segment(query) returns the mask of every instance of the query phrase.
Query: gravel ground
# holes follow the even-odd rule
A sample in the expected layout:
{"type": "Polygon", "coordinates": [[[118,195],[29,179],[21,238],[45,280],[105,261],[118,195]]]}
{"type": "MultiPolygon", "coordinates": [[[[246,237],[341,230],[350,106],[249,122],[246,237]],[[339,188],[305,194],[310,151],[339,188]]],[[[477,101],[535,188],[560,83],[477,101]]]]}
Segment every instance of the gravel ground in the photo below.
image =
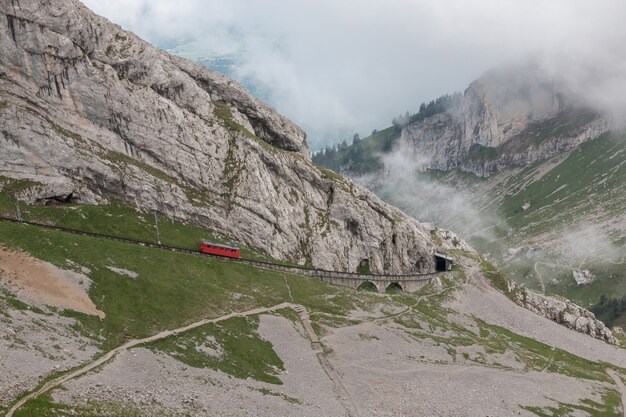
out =
{"type": "Polygon", "coordinates": [[[344,416],[344,409],[336,398],[330,381],[320,365],[308,340],[303,337],[304,330],[286,318],[262,314],[258,333],[271,342],[284,363],[286,371],[279,376],[284,385],[274,385],[252,380],[237,379],[216,370],[192,368],[164,354],[156,354],[146,349],[140,348],[121,353],[111,362],[99,370],[64,385],[65,389],[54,391],[53,398],[60,402],[79,405],[87,401],[112,401],[144,406],[158,406],[171,410],[191,412],[195,416],[344,416]]]}
{"type": "MultiPolygon", "coordinates": [[[[451,356],[440,350],[436,350],[428,340],[409,342],[382,325],[368,324],[343,328],[323,340],[334,350],[329,359],[339,373],[361,416],[502,416],[535,415],[522,409],[520,405],[542,406],[557,404],[548,398],[555,398],[562,402],[577,404],[582,399],[587,398],[599,401],[598,389],[611,387],[605,384],[580,380],[556,374],[533,372],[521,372],[467,364],[453,364],[451,356]],[[362,337],[365,331],[371,337],[362,337]]],[[[515,358],[509,356],[508,361],[516,362],[515,358]]]]}
{"type": "Polygon", "coordinates": [[[499,325],[517,333],[534,339],[569,352],[575,355],[595,361],[605,361],[626,368],[626,349],[613,346],[584,334],[570,330],[511,302],[506,296],[489,286],[468,284],[458,291],[454,300],[450,302],[448,306],[469,315],[473,315],[489,323],[499,325]]]}
{"type": "Polygon", "coordinates": [[[4,405],[23,392],[32,389],[46,376],[55,372],[73,367],[87,361],[97,353],[98,349],[92,345],[93,342],[76,333],[71,327],[76,323],[74,319],[57,316],[56,314],[38,314],[28,310],[15,310],[0,300],[0,334],[0,402],[4,405]]]}

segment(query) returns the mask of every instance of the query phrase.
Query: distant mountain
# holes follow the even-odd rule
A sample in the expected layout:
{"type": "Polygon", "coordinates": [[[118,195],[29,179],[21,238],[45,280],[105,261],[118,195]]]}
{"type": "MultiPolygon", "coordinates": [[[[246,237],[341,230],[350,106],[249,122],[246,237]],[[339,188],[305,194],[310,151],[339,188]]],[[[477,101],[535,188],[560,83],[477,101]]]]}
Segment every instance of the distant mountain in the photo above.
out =
{"type": "MultiPolygon", "coordinates": [[[[547,78],[531,64],[523,67],[508,67],[490,71],[474,82],[461,94],[443,96],[420,109],[415,115],[408,115],[401,120],[394,120],[395,132],[384,131],[386,144],[384,151],[389,151],[391,142],[397,141],[396,147],[402,147],[404,153],[417,161],[419,171],[434,170],[447,171],[457,169],[483,177],[489,176],[504,168],[515,166],[525,166],[571,150],[585,141],[593,139],[610,130],[611,126],[610,118],[592,108],[572,95],[568,95],[567,89],[556,81],[547,78]]],[[[378,158],[378,155],[368,155],[366,148],[371,147],[366,142],[341,151],[338,155],[320,155],[315,160],[323,165],[348,172],[366,173],[376,167],[370,163],[363,167],[359,167],[362,158],[378,158]]],[[[376,142],[381,140],[378,134],[369,140],[376,142]]]]}
{"type": "MultiPolygon", "coordinates": [[[[555,81],[548,80],[526,68],[493,70],[471,84],[461,96],[426,117],[414,117],[346,147],[314,156],[313,161],[361,181],[384,199],[416,217],[457,231],[477,249],[488,254],[517,281],[546,292],[565,295],[584,306],[590,307],[600,302],[601,296],[618,299],[626,295],[626,212],[626,134],[618,130],[611,132],[611,118],[574,99],[555,81]]],[[[620,310],[609,322],[626,326],[626,314],[620,310]]]]}
{"type": "MultiPolygon", "coordinates": [[[[527,286],[553,294],[561,294],[588,308],[599,302],[602,295],[617,299],[626,295],[626,151],[626,133],[605,133],[598,138],[588,141],[565,153],[522,167],[513,167],[501,170],[484,179],[457,170],[407,173],[405,179],[392,172],[371,181],[370,185],[381,197],[417,217],[434,221],[438,226],[453,228],[481,252],[487,253],[512,277],[527,286]]],[[[616,325],[626,326],[626,317],[622,310],[620,319],[608,321],[616,325]]]]}

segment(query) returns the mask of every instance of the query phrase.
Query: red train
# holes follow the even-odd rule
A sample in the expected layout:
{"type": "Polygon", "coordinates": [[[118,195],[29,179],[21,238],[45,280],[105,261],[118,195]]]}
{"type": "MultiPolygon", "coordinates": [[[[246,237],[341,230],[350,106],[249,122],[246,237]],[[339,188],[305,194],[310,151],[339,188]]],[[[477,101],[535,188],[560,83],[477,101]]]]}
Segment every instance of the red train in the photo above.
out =
{"type": "Polygon", "coordinates": [[[223,244],[220,244],[208,241],[200,241],[200,251],[206,253],[221,256],[233,258],[239,258],[241,257],[239,248],[223,244]]]}

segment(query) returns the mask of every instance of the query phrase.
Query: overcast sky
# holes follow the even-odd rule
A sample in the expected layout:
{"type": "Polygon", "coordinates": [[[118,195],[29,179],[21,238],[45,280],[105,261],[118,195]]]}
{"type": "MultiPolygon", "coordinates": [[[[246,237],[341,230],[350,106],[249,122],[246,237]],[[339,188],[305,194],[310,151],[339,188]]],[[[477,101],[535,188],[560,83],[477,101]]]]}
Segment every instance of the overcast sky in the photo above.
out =
{"type": "Polygon", "coordinates": [[[415,112],[421,103],[450,92],[463,91],[469,83],[491,67],[533,55],[554,71],[570,78],[573,84],[592,89],[584,83],[596,84],[600,71],[608,77],[593,93],[603,100],[607,91],[624,93],[618,100],[621,106],[626,96],[626,29],[623,20],[626,15],[626,1],[620,0],[310,0],[83,0],[88,7],[159,46],[171,45],[177,41],[192,40],[209,54],[235,54],[239,56],[237,77],[252,79],[267,91],[270,103],[308,131],[311,148],[315,149],[326,143],[349,137],[356,131],[365,137],[372,129],[387,127],[394,116],[407,110],[415,112]]]}

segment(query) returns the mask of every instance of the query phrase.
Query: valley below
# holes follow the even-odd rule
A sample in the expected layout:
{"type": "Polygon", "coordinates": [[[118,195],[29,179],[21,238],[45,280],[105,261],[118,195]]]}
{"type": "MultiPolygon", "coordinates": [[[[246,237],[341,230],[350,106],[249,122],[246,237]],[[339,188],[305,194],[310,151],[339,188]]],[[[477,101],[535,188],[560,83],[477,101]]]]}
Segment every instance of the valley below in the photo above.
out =
{"type": "MultiPolygon", "coordinates": [[[[626,295],[626,268],[624,264],[626,253],[626,172],[625,133],[619,129],[588,140],[573,149],[527,164],[503,166],[486,177],[456,168],[447,170],[431,169],[411,147],[397,128],[391,127],[344,149],[315,157],[315,161],[346,175],[369,188],[384,200],[416,218],[456,232],[474,248],[500,267],[515,281],[539,292],[565,297],[588,309],[594,308],[610,326],[626,327],[626,310],[619,308],[620,302],[626,295]],[[601,306],[602,298],[613,300],[612,304],[601,306]]],[[[539,135],[545,141],[562,128],[548,118],[542,127],[538,121],[528,135],[539,135]]],[[[492,162],[488,153],[470,157],[474,166],[487,166],[492,162]]]]}

